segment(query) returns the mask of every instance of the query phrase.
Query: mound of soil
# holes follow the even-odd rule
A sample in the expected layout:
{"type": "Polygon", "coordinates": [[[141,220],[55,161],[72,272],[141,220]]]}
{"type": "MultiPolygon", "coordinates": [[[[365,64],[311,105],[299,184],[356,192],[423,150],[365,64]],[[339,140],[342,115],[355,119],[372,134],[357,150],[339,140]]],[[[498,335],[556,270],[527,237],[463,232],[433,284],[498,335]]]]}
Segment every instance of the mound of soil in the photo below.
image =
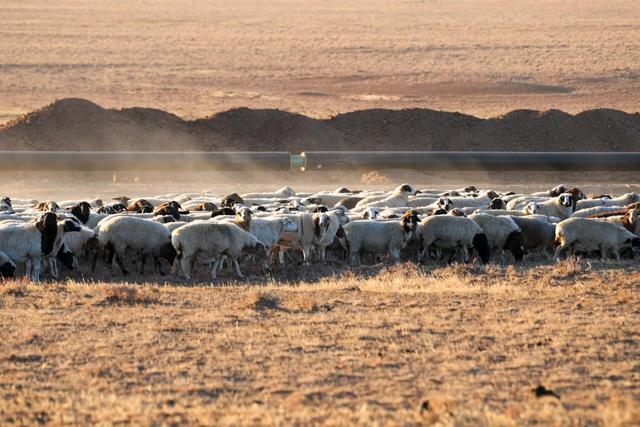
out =
{"type": "Polygon", "coordinates": [[[389,110],[373,109],[341,114],[326,120],[322,120],[280,110],[239,108],[218,113],[206,118],[188,121],[161,110],[142,108],[106,109],[84,99],[64,99],[21,117],[0,127],[0,150],[132,150],[281,151],[297,152],[317,150],[367,150],[540,151],[640,151],[640,115],[605,109],[592,110],[573,115],[557,110],[540,111],[516,110],[495,118],[483,119],[463,114],[422,109],[389,110]]]}

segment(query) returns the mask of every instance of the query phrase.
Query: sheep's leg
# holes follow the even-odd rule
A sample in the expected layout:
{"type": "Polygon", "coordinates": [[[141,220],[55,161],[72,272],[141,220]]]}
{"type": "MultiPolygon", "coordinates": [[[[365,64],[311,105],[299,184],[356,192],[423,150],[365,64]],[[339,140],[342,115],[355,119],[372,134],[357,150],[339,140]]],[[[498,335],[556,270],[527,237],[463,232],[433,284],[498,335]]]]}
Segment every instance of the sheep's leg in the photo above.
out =
{"type": "Polygon", "coordinates": [[[240,278],[244,278],[243,274],[241,272],[237,258],[233,257],[235,258],[231,258],[233,265],[235,269],[236,275],[240,278]]]}
{"type": "Polygon", "coordinates": [[[128,275],[129,273],[126,269],[124,263],[124,253],[121,254],[118,250],[115,255],[115,260],[121,269],[123,275],[128,275]]]}
{"type": "Polygon", "coordinates": [[[41,259],[39,258],[34,258],[32,262],[32,281],[36,283],[38,283],[40,280],[41,263],[41,259]]]}
{"type": "Polygon", "coordinates": [[[31,279],[32,269],[32,261],[31,259],[27,259],[25,263],[25,277],[31,279]]]}
{"type": "Polygon", "coordinates": [[[183,255],[181,260],[180,261],[182,271],[186,279],[191,279],[191,274],[193,266],[193,263],[191,257],[188,257],[183,255]]]}
{"type": "Polygon", "coordinates": [[[620,262],[621,260],[619,252],[615,249],[611,249],[611,253],[616,261],[616,262],[620,262]]]}
{"type": "Polygon", "coordinates": [[[139,258],[140,262],[140,268],[139,272],[142,276],[144,273],[144,269],[147,256],[146,254],[140,254],[139,258]]]}
{"type": "Polygon", "coordinates": [[[460,246],[462,247],[463,261],[464,263],[468,263],[470,259],[470,257],[468,249],[465,243],[460,246]]]}
{"type": "Polygon", "coordinates": [[[552,259],[554,262],[558,262],[561,255],[565,250],[567,246],[561,245],[559,246],[558,246],[552,259]]]}
{"type": "Polygon", "coordinates": [[[309,247],[303,247],[302,252],[303,250],[303,263],[304,265],[308,265],[310,264],[310,260],[311,250],[309,247]]]}
{"type": "Polygon", "coordinates": [[[316,248],[316,252],[318,256],[320,262],[323,263],[325,262],[325,247],[317,246],[316,248]]]}
{"type": "Polygon", "coordinates": [[[49,264],[52,277],[56,279],[59,277],[59,271],[57,261],[54,257],[50,257],[49,260],[49,264]]]}
{"type": "Polygon", "coordinates": [[[79,268],[79,263],[78,259],[74,254],[73,259],[72,266],[73,268],[78,270],[79,268]]]}
{"type": "Polygon", "coordinates": [[[98,257],[98,253],[96,252],[95,251],[92,263],[91,272],[94,273],[95,271],[98,257]]]}
{"type": "Polygon", "coordinates": [[[223,257],[218,257],[213,263],[213,264],[211,272],[211,276],[212,280],[215,280],[217,277],[217,273],[220,265],[223,260],[223,257]]]}

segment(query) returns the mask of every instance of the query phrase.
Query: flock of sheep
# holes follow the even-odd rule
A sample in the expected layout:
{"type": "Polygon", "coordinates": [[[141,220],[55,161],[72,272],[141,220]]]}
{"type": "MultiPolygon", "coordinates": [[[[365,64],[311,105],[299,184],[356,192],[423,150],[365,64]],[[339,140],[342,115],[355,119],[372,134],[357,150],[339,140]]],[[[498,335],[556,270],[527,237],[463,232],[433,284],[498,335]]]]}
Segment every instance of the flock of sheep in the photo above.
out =
{"type": "Polygon", "coordinates": [[[314,193],[296,193],[289,186],[273,192],[223,196],[207,193],[171,194],[150,198],[118,197],[109,205],[100,200],[55,202],[2,198],[0,202],[0,276],[6,279],[14,276],[17,266],[24,265],[25,275],[36,283],[45,269],[55,279],[59,273],[59,262],[70,269],[79,269],[81,260],[94,272],[97,262],[105,262],[113,274],[118,267],[124,276],[135,260],[138,271],[144,275],[146,260],[153,259],[154,272],[180,274],[190,280],[197,265],[207,265],[213,280],[222,271],[232,270],[242,278],[241,266],[252,262],[267,271],[276,263],[346,262],[350,264],[392,262],[402,259],[424,262],[428,260],[469,262],[474,256],[487,264],[493,257],[504,262],[511,256],[517,263],[529,254],[538,252],[557,259],[569,252],[620,260],[621,255],[630,258],[640,245],[638,217],[640,198],[635,192],[613,197],[603,195],[586,197],[579,189],[560,185],[548,191],[530,194],[500,193],[471,187],[447,191],[417,188],[404,183],[391,191],[350,191],[345,188],[314,193]]]}

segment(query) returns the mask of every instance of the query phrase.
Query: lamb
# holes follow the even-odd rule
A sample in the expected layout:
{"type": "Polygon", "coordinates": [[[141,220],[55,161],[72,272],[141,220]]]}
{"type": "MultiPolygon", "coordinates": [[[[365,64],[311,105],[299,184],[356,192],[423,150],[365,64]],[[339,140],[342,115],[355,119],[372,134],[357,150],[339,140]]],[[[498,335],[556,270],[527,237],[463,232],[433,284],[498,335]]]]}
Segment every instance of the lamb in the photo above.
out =
{"type": "MultiPolygon", "coordinates": [[[[284,233],[294,233],[298,232],[298,227],[292,219],[288,217],[268,217],[266,218],[256,218],[251,221],[250,232],[260,241],[265,245],[265,248],[268,254],[282,237],[284,233]]],[[[267,258],[264,259],[264,268],[267,269],[268,265],[267,258]]]]}
{"type": "Polygon", "coordinates": [[[4,252],[0,251],[0,279],[13,278],[14,273],[16,268],[16,265],[4,252]]]}
{"type": "Polygon", "coordinates": [[[469,249],[476,248],[483,263],[489,262],[490,258],[490,249],[486,234],[478,223],[466,217],[447,215],[435,215],[423,219],[419,227],[420,252],[418,258],[421,262],[426,252],[432,244],[442,249],[460,248],[463,253],[463,262],[469,262],[469,249]]]}
{"type": "Polygon", "coordinates": [[[579,200],[577,203],[576,210],[580,210],[597,206],[625,206],[629,204],[635,203],[640,201],[640,197],[638,194],[631,192],[633,193],[627,193],[623,195],[616,198],[605,198],[595,199],[579,200]]]}
{"type": "MultiPolygon", "coordinates": [[[[146,255],[152,255],[154,259],[154,268],[160,270],[160,275],[165,273],[164,267],[160,262],[160,249],[169,244],[171,234],[164,224],[127,215],[111,217],[99,225],[98,241],[101,247],[109,250],[108,260],[112,269],[114,256],[122,271],[123,275],[129,274],[124,265],[125,252],[128,247],[141,255],[141,273],[144,273],[144,260],[146,255]]],[[[170,255],[166,259],[171,266],[174,260],[170,255]]],[[[93,266],[95,270],[95,257],[93,266]]]]}
{"type": "Polygon", "coordinates": [[[611,222],[594,219],[578,218],[576,217],[567,219],[559,223],[556,228],[555,240],[559,245],[554,255],[554,260],[559,260],[560,256],[568,250],[586,252],[600,251],[601,259],[604,261],[609,254],[613,256],[616,261],[620,261],[619,251],[629,247],[640,248],[640,237],[621,227],[616,224],[611,222]]]}
{"type": "Polygon", "coordinates": [[[551,256],[555,250],[555,246],[554,242],[556,225],[540,219],[536,218],[517,216],[511,216],[510,218],[521,228],[524,241],[524,246],[527,251],[543,251],[551,256]]]}
{"type": "Polygon", "coordinates": [[[528,210],[532,213],[558,217],[558,218],[563,219],[569,218],[575,211],[575,202],[573,196],[567,192],[557,197],[543,202],[536,202],[532,204],[528,204],[524,210],[528,210]]]}
{"type": "Polygon", "coordinates": [[[351,265],[359,265],[361,261],[361,253],[388,254],[390,262],[399,260],[401,250],[405,247],[412,237],[416,229],[416,225],[414,221],[415,217],[406,216],[400,221],[392,221],[386,222],[366,220],[352,222],[343,226],[344,236],[340,241],[348,254],[351,265]]]}
{"type": "Polygon", "coordinates": [[[234,224],[203,221],[190,223],[174,231],[171,235],[171,242],[176,251],[183,273],[187,279],[191,278],[193,264],[196,257],[216,260],[212,269],[211,275],[212,279],[216,279],[217,267],[224,254],[231,259],[238,277],[243,277],[238,264],[237,258],[245,251],[256,254],[261,257],[266,257],[265,245],[254,236],[234,224]]]}
{"type": "Polygon", "coordinates": [[[14,262],[24,262],[26,267],[26,275],[31,277],[34,282],[39,282],[42,259],[53,252],[58,241],[62,241],[65,233],[79,229],[72,221],[64,221],[58,222],[55,214],[47,211],[34,222],[25,223],[21,222],[7,223],[0,226],[0,250],[14,262]]]}
{"type": "Polygon", "coordinates": [[[522,232],[516,223],[510,217],[502,216],[495,216],[479,213],[475,213],[467,217],[478,223],[485,233],[492,249],[505,250],[509,250],[517,261],[522,261],[524,254],[524,240],[522,232]]]}

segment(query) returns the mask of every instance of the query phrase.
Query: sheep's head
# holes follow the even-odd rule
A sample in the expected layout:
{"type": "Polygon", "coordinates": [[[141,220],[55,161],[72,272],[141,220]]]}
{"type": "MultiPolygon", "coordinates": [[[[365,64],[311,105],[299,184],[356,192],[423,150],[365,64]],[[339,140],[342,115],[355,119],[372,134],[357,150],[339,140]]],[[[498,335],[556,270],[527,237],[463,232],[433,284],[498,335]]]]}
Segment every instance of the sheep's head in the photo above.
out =
{"type": "Polygon", "coordinates": [[[283,232],[296,233],[299,229],[297,225],[291,218],[286,217],[281,219],[282,228],[283,232]]]}
{"type": "Polygon", "coordinates": [[[565,194],[561,194],[558,198],[560,204],[564,207],[573,207],[575,203],[574,198],[571,194],[567,193],[563,193],[565,194]]]}
{"type": "Polygon", "coordinates": [[[123,204],[126,206],[131,199],[132,198],[130,198],[126,196],[118,196],[111,199],[113,200],[123,204]]]}
{"type": "Polygon", "coordinates": [[[222,207],[232,207],[236,204],[240,204],[244,203],[244,201],[241,196],[240,197],[237,193],[233,193],[231,194],[226,196],[222,199],[221,204],[222,207]]]}
{"type": "Polygon", "coordinates": [[[524,238],[522,233],[519,229],[518,231],[514,231],[508,235],[503,248],[510,251],[514,257],[516,261],[520,261],[523,259],[525,251],[524,248],[525,243],[524,238]]]}
{"type": "Polygon", "coordinates": [[[314,215],[314,233],[316,237],[320,237],[322,233],[327,231],[329,227],[330,223],[330,218],[328,214],[324,213],[321,213],[314,215]]]}
{"type": "Polygon", "coordinates": [[[635,230],[637,225],[638,217],[638,211],[634,209],[630,210],[628,210],[624,216],[622,222],[624,227],[629,231],[633,233],[635,230]]]}
{"type": "Polygon", "coordinates": [[[242,227],[243,228],[248,230],[249,227],[251,222],[252,214],[251,210],[247,207],[244,207],[236,211],[236,223],[242,227]]]}
{"type": "Polygon", "coordinates": [[[467,217],[466,216],[466,214],[461,209],[455,208],[448,212],[448,215],[453,216],[467,217]]]}
{"type": "Polygon", "coordinates": [[[579,200],[583,200],[587,198],[585,194],[579,189],[576,187],[574,187],[569,190],[566,192],[572,195],[576,201],[579,200]]]}
{"type": "Polygon", "coordinates": [[[526,215],[532,215],[537,214],[540,210],[540,208],[538,204],[534,202],[532,202],[527,204],[523,210],[524,211],[526,215]]]}
{"type": "Polygon", "coordinates": [[[319,205],[321,206],[317,206],[313,209],[313,213],[323,213],[328,211],[329,210],[327,206],[325,205],[319,205]]]}
{"type": "Polygon", "coordinates": [[[551,197],[555,197],[560,195],[561,194],[566,192],[568,190],[567,189],[566,185],[562,184],[559,185],[549,190],[548,195],[551,197]]]}
{"type": "Polygon", "coordinates": [[[201,204],[195,209],[198,211],[215,211],[217,208],[215,204],[211,202],[205,202],[201,204]]]}
{"type": "Polygon", "coordinates": [[[447,197],[442,197],[438,199],[437,203],[437,207],[444,210],[448,212],[450,210],[453,208],[453,202],[447,197]]]}
{"type": "Polygon", "coordinates": [[[506,204],[503,199],[502,199],[498,197],[497,198],[493,198],[490,204],[489,205],[489,209],[505,210],[506,208],[506,204]]]}
{"type": "Polygon", "coordinates": [[[628,200],[628,203],[635,203],[640,202],[640,197],[637,193],[631,192],[633,193],[628,193],[624,196],[627,196],[628,200]]]}
{"type": "Polygon", "coordinates": [[[84,225],[88,221],[91,211],[91,207],[89,203],[84,201],[70,209],[70,213],[80,220],[84,225]]]}
{"type": "Polygon", "coordinates": [[[247,246],[243,247],[244,251],[255,255],[261,258],[266,258],[267,254],[267,249],[264,243],[256,239],[252,242],[252,243],[247,246]]]}
{"type": "Polygon", "coordinates": [[[0,203],[7,205],[8,207],[12,207],[11,200],[9,196],[4,196],[0,199],[0,203]]]}
{"type": "Polygon", "coordinates": [[[375,207],[368,207],[363,211],[362,218],[364,219],[368,219],[372,220],[373,219],[377,219],[380,214],[379,210],[375,207]]]}
{"type": "Polygon", "coordinates": [[[498,193],[494,191],[491,190],[487,192],[486,195],[492,200],[500,197],[498,193]]]}
{"type": "Polygon", "coordinates": [[[401,221],[404,227],[405,231],[415,231],[417,225],[420,221],[417,211],[413,210],[409,210],[404,213],[401,217],[401,221]]]}
{"type": "Polygon", "coordinates": [[[294,190],[290,187],[289,186],[285,186],[274,192],[280,196],[288,197],[292,197],[296,194],[294,190]]]}
{"type": "Polygon", "coordinates": [[[407,196],[418,194],[421,192],[408,184],[403,184],[396,188],[394,192],[397,194],[401,194],[407,196]]]}
{"type": "Polygon", "coordinates": [[[338,194],[345,193],[351,193],[351,192],[348,188],[344,187],[341,187],[337,189],[336,188],[335,193],[340,193],[338,194]]]}
{"type": "Polygon", "coordinates": [[[470,193],[476,193],[478,191],[476,187],[472,185],[471,186],[465,187],[464,190],[465,192],[470,193]]]}

